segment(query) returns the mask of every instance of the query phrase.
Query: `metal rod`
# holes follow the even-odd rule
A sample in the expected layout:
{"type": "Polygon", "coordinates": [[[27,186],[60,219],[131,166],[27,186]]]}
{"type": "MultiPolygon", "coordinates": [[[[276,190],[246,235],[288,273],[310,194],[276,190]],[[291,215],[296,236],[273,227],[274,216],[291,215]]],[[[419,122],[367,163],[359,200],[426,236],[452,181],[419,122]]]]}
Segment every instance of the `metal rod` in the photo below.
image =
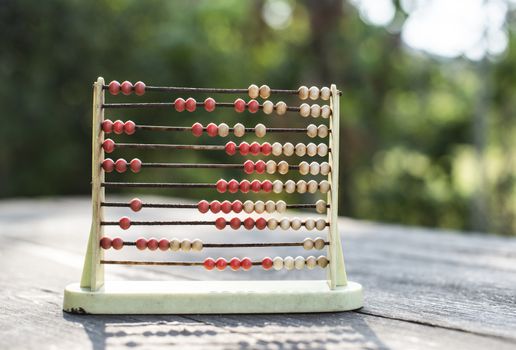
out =
{"type": "Polygon", "coordinates": [[[103,182],[100,186],[107,188],[122,188],[126,187],[135,188],[216,188],[216,184],[208,183],[148,183],[126,182],[103,182]]]}
{"type": "MultiPolygon", "coordinates": [[[[210,221],[200,221],[178,220],[173,221],[131,221],[131,226],[162,226],[185,225],[216,225],[216,220],[210,221]]],[[[116,221],[101,221],[101,226],[118,226],[120,222],[116,221]]],[[[226,221],[226,225],[230,225],[230,221],[226,221]]],[[[329,226],[329,222],[325,222],[325,226],[329,226]]],[[[305,227],[305,222],[302,222],[301,225],[305,227]]],[[[245,225],[242,221],[241,226],[245,225]]]]}
{"type": "MultiPolygon", "coordinates": [[[[150,108],[173,108],[175,104],[168,102],[154,102],[150,103],[106,103],[102,105],[102,108],[107,109],[127,109],[150,108]]],[[[223,102],[216,102],[216,107],[233,108],[235,103],[223,102]]],[[[287,111],[297,111],[301,110],[299,106],[287,106],[287,111]]],[[[202,107],[205,105],[201,102],[197,102],[195,106],[202,107]]],[[[259,105],[259,109],[262,109],[264,107],[261,105],[259,105]]]]}
{"type": "MultiPolygon", "coordinates": [[[[203,243],[203,248],[240,248],[263,247],[286,247],[303,246],[303,242],[268,242],[266,243],[233,243],[235,244],[229,243],[203,243]]],[[[124,246],[136,246],[136,241],[124,241],[124,246]]],[[[330,244],[325,241],[325,246],[330,244]]]]}
{"type": "MultiPolygon", "coordinates": [[[[191,150],[220,150],[225,151],[225,145],[194,145],[162,144],[152,144],[130,143],[115,143],[115,148],[120,149],[126,148],[133,149],[168,149],[191,150]]],[[[330,148],[328,148],[328,152],[332,152],[330,148]]]]}
{"type": "MultiPolygon", "coordinates": [[[[142,203],[142,208],[180,208],[197,209],[197,204],[186,204],[174,203],[170,204],[160,203],[142,203]]],[[[109,207],[130,207],[130,203],[120,202],[102,202],[100,206],[109,207]]],[[[305,209],[312,208],[316,208],[316,204],[286,204],[287,209],[297,209],[301,208],[305,209]]],[[[329,203],[325,207],[330,208],[329,203]]]]}
{"type": "MultiPolygon", "coordinates": [[[[136,261],[122,260],[118,261],[110,260],[101,260],[100,262],[101,264],[122,265],[146,265],[169,266],[203,266],[203,262],[199,262],[169,261],[136,261]]],[[[252,262],[252,266],[259,266],[263,263],[254,261],[256,262],[252,262]]]]}
{"type": "MultiPolygon", "coordinates": [[[[141,125],[136,125],[136,130],[142,130],[165,131],[187,131],[189,132],[193,129],[190,127],[166,126],[141,125]]],[[[279,133],[292,132],[297,133],[297,132],[301,133],[306,133],[308,129],[304,128],[266,128],[266,133],[279,133]]],[[[256,128],[245,128],[245,132],[254,132],[256,128]]],[[[234,128],[229,128],[229,132],[234,131],[234,128]]],[[[204,127],[203,130],[206,131],[207,127],[204,127]]],[[[329,129],[328,132],[332,132],[329,129]]]]}

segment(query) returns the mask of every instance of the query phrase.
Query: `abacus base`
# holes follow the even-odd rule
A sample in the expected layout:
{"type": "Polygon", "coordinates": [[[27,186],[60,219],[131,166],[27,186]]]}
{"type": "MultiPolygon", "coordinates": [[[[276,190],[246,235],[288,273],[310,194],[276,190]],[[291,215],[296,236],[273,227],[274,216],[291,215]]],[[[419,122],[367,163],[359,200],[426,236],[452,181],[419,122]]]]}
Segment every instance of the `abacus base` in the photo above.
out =
{"type": "Polygon", "coordinates": [[[331,290],[325,280],[254,281],[113,281],[106,282],[102,288],[95,292],[81,288],[78,283],[67,285],[64,294],[64,311],[73,313],[96,314],[226,314],[249,313],[298,313],[347,311],[357,309],[363,306],[362,285],[350,281],[344,286],[331,290]]]}

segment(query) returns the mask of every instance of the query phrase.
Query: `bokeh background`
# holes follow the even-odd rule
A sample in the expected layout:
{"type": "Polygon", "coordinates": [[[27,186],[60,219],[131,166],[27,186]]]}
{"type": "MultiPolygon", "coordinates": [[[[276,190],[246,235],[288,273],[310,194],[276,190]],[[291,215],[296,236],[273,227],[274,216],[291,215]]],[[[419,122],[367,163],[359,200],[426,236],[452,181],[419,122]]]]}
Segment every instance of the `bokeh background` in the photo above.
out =
{"type": "MultiPolygon", "coordinates": [[[[301,84],[323,86],[335,82],[342,91],[340,215],[361,219],[511,235],[516,234],[516,92],[515,1],[497,0],[350,0],[291,1],[283,0],[241,1],[91,0],[3,0],[0,4],[0,106],[0,197],[88,195],[90,190],[91,83],[100,75],[109,80],[142,80],[151,85],[245,88],[251,83],[279,88],[296,88],[301,84]]],[[[195,120],[192,115],[167,111],[107,113],[108,118],[159,124],[190,126],[195,120]]],[[[138,174],[140,180],[212,181],[220,177],[240,177],[234,172],[185,171],[138,174]]],[[[191,135],[141,135],[139,142],[192,142],[191,135]]],[[[180,155],[185,162],[228,161],[224,154],[184,153],[180,155]]],[[[141,156],[150,161],[177,160],[177,154],[163,156],[153,152],[141,156]]],[[[167,94],[145,95],[146,101],[172,101],[178,96],[167,94]]],[[[195,198],[214,194],[168,191],[162,194],[195,198]]],[[[227,111],[217,113],[231,125],[240,118],[227,111]]],[[[295,126],[295,117],[276,121],[281,125],[295,126]]],[[[194,118],[206,124],[211,117],[199,112],[194,118]]],[[[225,140],[203,139],[193,141],[216,144],[225,140]]],[[[250,127],[261,120],[258,115],[244,124],[250,127]]]]}

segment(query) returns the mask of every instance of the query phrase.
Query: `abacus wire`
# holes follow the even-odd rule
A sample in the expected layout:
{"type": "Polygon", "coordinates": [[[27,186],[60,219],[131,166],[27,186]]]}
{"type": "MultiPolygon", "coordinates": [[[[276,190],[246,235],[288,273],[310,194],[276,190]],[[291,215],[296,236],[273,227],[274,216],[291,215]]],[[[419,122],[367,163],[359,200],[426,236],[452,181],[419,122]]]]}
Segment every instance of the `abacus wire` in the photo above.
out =
{"type": "MultiPolygon", "coordinates": [[[[195,204],[190,204],[172,203],[168,204],[164,203],[142,203],[142,208],[178,208],[197,209],[199,205],[195,204]]],[[[287,204],[286,207],[288,209],[303,209],[316,208],[316,204],[287,204]]],[[[101,206],[108,207],[130,207],[130,203],[118,202],[101,202],[101,206]]],[[[325,207],[330,208],[329,203],[325,207]]]]}
{"type": "MultiPolygon", "coordinates": [[[[222,145],[197,145],[175,144],[153,144],[131,143],[115,143],[114,144],[116,148],[123,149],[123,148],[140,149],[169,149],[192,150],[217,150],[224,151],[226,146],[222,145]]],[[[331,152],[331,148],[328,148],[328,152],[331,152]]]]}
{"type": "MultiPolygon", "coordinates": [[[[229,243],[203,243],[203,248],[241,248],[264,247],[286,247],[303,246],[303,242],[272,242],[270,243],[237,243],[233,244],[229,243]]],[[[136,241],[125,242],[124,240],[124,246],[136,246],[136,241]]],[[[324,244],[329,246],[329,242],[325,241],[324,244]]]]}
{"type": "MultiPolygon", "coordinates": [[[[104,103],[101,108],[108,109],[127,109],[150,108],[172,108],[175,106],[169,102],[152,102],[150,103],[104,103]]],[[[234,103],[224,102],[216,102],[216,107],[234,108],[234,103]]],[[[286,111],[295,111],[297,112],[301,110],[299,106],[287,106],[286,111]]],[[[196,102],[196,107],[204,107],[204,103],[200,102],[196,102]]],[[[263,108],[263,105],[259,105],[258,108],[261,109],[263,108]]]]}
{"type": "MultiPolygon", "coordinates": [[[[131,226],[157,226],[190,225],[196,226],[207,225],[215,225],[217,221],[213,220],[210,221],[208,220],[203,221],[203,220],[196,221],[186,220],[176,220],[172,221],[131,221],[131,226]]],[[[102,221],[99,223],[103,226],[118,226],[120,223],[117,221],[102,221]]],[[[230,225],[230,221],[226,221],[226,225],[230,225]]],[[[325,226],[329,226],[329,222],[325,222],[325,226]]],[[[305,222],[302,222],[300,225],[305,226],[305,222]]]]}
{"type": "MultiPolygon", "coordinates": [[[[142,125],[136,125],[135,128],[137,130],[142,130],[165,131],[187,131],[191,133],[192,127],[167,126],[142,125]]],[[[266,132],[271,133],[297,132],[307,133],[307,128],[266,128],[266,132]]],[[[254,132],[256,128],[244,128],[245,132],[254,132]]],[[[233,132],[235,128],[230,127],[228,132],[233,132]]],[[[207,132],[207,127],[203,127],[203,131],[207,132]]],[[[329,129],[328,132],[332,132],[329,129]]]]}

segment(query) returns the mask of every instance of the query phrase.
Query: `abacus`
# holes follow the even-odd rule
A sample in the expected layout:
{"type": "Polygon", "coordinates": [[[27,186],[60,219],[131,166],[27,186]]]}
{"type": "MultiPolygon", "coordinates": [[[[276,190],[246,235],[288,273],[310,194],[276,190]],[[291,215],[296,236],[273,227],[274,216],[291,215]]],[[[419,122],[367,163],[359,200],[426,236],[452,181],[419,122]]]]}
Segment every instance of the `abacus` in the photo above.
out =
{"type": "Polygon", "coordinates": [[[271,89],[266,84],[259,87],[253,84],[247,89],[196,88],[147,86],[141,81],[136,83],[111,81],[108,85],[100,76],[93,86],[92,179],[92,222],[81,282],[66,286],[63,309],[67,312],[105,314],[260,313],[313,312],[345,311],[360,308],[363,302],[361,285],[347,280],[338,227],[339,97],[341,93],[335,86],[318,88],[303,86],[296,90],[271,89]],[[167,108],[174,113],[203,111],[210,112],[224,108],[234,109],[235,113],[286,115],[319,118],[323,123],[300,128],[288,127],[267,127],[260,123],[253,127],[246,127],[240,122],[231,127],[224,123],[211,122],[205,126],[197,122],[190,126],[156,126],[105,118],[105,113],[127,109],[144,109],[167,108]],[[106,173],[138,173],[149,168],[240,169],[243,174],[275,174],[281,177],[295,171],[301,176],[324,177],[318,180],[251,180],[221,179],[213,183],[155,182],[120,182],[106,181],[106,173]],[[252,280],[104,281],[105,265],[148,265],[202,269],[217,275],[219,270],[239,271],[244,274],[259,268],[266,278],[252,280]],[[108,201],[104,190],[112,188],[153,188],[210,189],[220,193],[244,195],[254,193],[264,200],[200,200],[196,203],[155,203],[136,198],[129,201],[108,201]],[[226,152],[227,156],[243,156],[244,162],[223,164],[143,162],[139,158],[114,160],[105,156],[121,149],[177,150],[178,155],[182,150],[226,152]],[[107,236],[104,231],[105,226],[119,227],[121,234],[133,226],[170,226],[203,225],[215,228],[210,242],[190,237],[172,238],[187,233],[174,229],[172,237],[160,238],[143,237],[133,240],[107,236]],[[212,137],[235,138],[223,145],[191,144],[153,144],[116,142],[116,135],[124,134],[134,136],[141,132],[187,132],[194,139],[205,133],[212,137]],[[137,212],[154,208],[167,208],[173,210],[195,210],[200,220],[140,221],[124,216],[114,220],[104,219],[109,207],[118,207],[137,212]],[[192,97],[179,97],[172,102],[105,103],[105,93],[142,96],[147,93],[160,92],[192,95],[198,93],[237,95],[235,102],[219,102],[210,96],[200,103],[192,97]],[[238,248],[256,248],[258,253],[272,247],[303,248],[308,251],[326,251],[326,255],[268,257],[264,252],[258,260],[238,255],[238,248]],[[315,143],[265,142],[235,142],[241,136],[253,134],[259,139],[271,133],[299,133],[328,142],[315,143]],[[310,237],[298,241],[268,242],[260,239],[260,230],[306,230],[310,237]],[[270,279],[266,275],[299,269],[326,269],[326,277],[316,280],[270,279]],[[303,160],[294,165],[286,161],[244,159],[250,155],[282,157],[327,157],[327,161],[320,162],[303,160]],[[217,243],[218,230],[239,230],[250,243],[217,243]],[[282,95],[295,95],[301,100],[321,100],[330,102],[324,105],[303,103],[292,107],[281,101],[274,103],[268,98],[282,95]],[[327,217],[301,219],[297,217],[275,218],[272,213],[283,213],[292,209],[308,209],[327,217]],[[132,256],[153,254],[168,259],[105,259],[105,253],[116,254],[121,248],[131,250],[132,256]],[[323,197],[314,203],[288,204],[288,195],[294,193],[323,197]],[[211,248],[224,248],[232,258],[208,255],[211,248]],[[286,194],[280,201],[266,200],[268,194],[286,194]],[[191,259],[174,259],[178,252],[188,253],[191,259]],[[220,214],[215,220],[202,220],[202,215],[220,214]],[[325,237],[313,237],[313,232],[326,233],[325,237]]]}

